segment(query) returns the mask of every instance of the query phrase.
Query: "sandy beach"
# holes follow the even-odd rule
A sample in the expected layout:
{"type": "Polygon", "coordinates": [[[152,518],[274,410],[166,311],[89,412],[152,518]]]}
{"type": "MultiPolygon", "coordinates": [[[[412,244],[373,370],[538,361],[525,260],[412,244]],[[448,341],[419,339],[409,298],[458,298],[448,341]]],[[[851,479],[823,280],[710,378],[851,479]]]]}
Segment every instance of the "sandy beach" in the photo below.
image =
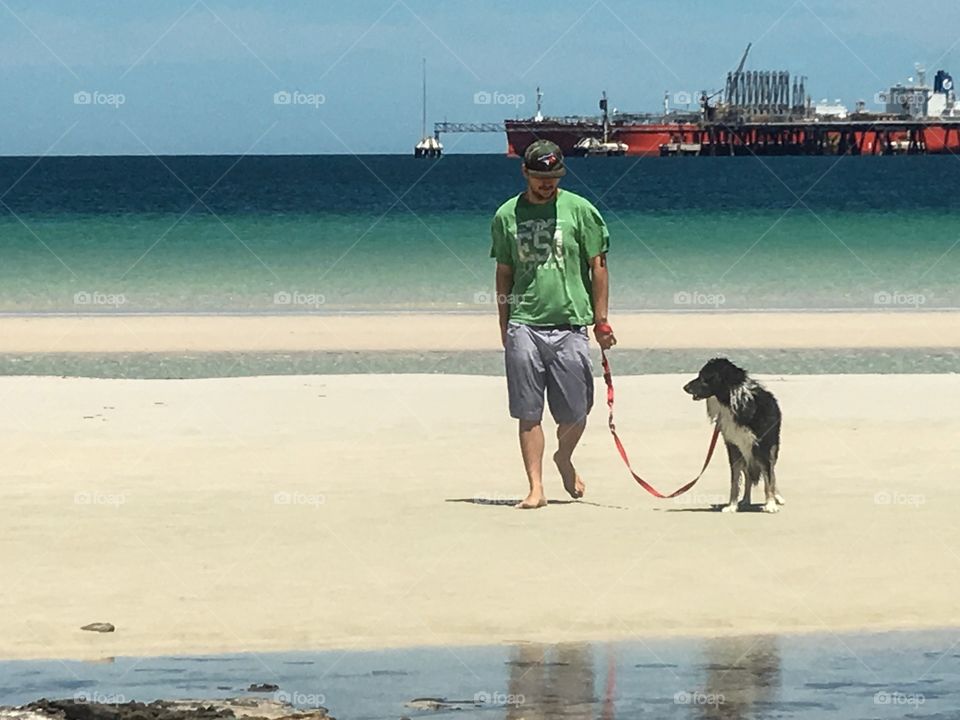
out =
{"type": "MultiPolygon", "coordinates": [[[[960,463],[960,375],[782,376],[764,378],[783,404],[785,419],[779,477],[787,504],[780,515],[700,512],[726,496],[728,470],[722,452],[691,494],[672,501],[656,501],[635,485],[616,454],[605,425],[605,406],[596,406],[576,460],[589,488],[584,502],[565,502],[556,474],[546,475],[553,505],[525,513],[500,504],[525,490],[513,423],[506,415],[505,381],[491,376],[344,375],[166,381],[1,377],[3,474],[0,536],[6,592],[0,598],[0,658],[96,658],[120,655],[628,638],[665,634],[722,634],[955,626],[960,573],[956,470],[960,463]],[[117,632],[99,635],[78,629],[89,622],[113,622],[117,632]]],[[[704,408],[681,393],[682,376],[619,377],[617,423],[636,468],[664,490],[692,478],[702,460],[709,433],[704,408]]],[[[10,334],[7,318],[1,334],[5,350],[26,348],[46,332],[10,334]]]]}
{"type": "MultiPolygon", "coordinates": [[[[442,350],[450,351],[497,350],[501,345],[494,308],[487,314],[451,314],[231,316],[108,316],[0,317],[0,353],[73,352],[283,351],[442,350]]],[[[844,348],[911,347],[952,348],[960,346],[960,312],[887,312],[653,313],[617,314],[613,319],[620,349],[691,348],[844,348]]]]}

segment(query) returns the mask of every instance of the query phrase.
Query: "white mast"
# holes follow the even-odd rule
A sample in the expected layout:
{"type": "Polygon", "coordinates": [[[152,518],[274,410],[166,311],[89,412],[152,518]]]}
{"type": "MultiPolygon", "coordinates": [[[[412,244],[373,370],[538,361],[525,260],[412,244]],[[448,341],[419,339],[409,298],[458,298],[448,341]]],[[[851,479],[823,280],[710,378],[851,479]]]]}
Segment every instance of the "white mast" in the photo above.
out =
{"type": "Polygon", "coordinates": [[[425,56],[422,60],[422,115],[421,134],[421,138],[426,138],[426,60],[425,56]]]}

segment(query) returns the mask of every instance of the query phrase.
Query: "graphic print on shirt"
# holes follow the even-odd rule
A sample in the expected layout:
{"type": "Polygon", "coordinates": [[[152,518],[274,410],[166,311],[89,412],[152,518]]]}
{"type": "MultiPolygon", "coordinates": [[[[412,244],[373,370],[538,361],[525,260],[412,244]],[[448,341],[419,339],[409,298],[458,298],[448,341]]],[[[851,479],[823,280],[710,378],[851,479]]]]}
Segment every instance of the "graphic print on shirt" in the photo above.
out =
{"type": "Polygon", "coordinates": [[[548,219],[533,219],[520,222],[517,226],[517,239],[518,257],[520,262],[537,266],[563,268],[563,237],[562,230],[558,226],[555,218],[548,219]]]}

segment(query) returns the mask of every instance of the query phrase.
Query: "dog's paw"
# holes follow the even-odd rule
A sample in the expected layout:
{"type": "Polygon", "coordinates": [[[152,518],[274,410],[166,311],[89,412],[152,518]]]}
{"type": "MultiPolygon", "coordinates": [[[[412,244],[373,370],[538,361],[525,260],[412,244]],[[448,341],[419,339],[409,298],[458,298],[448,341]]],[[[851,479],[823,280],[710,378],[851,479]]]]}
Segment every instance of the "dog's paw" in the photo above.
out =
{"type": "Polygon", "coordinates": [[[763,507],[763,512],[768,513],[775,513],[779,512],[780,508],[774,499],[770,499],[772,500],[766,502],[763,507]]]}
{"type": "Polygon", "coordinates": [[[733,503],[721,506],[720,511],[727,513],[733,513],[737,512],[739,508],[737,503],[733,503]]]}
{"type": "Polygon", "coordinates": [[[780,505],[784,505],[785,503],[785,499],[781,496],[782,495],[776,494],[774,498],[777,504],[780,505]]]}

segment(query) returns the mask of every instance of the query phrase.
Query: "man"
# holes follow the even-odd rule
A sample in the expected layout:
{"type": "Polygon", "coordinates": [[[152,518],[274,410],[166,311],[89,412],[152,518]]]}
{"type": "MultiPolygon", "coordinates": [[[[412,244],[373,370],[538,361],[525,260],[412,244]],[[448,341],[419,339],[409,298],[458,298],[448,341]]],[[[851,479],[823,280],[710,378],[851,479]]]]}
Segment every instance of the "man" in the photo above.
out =
{"type": "Polygon", "coordinates": [[[551,141],[537,140],[526,149],[522,165],[527,190],[503,204],[493,218],[491,257],[496,258],[496,286],[501,337],[504,348],[510,415],[519,421],[520,448],[529,484],[529,494],[515,507],[534,510],[547,504],[542,482],[544,439],[541,423],[545,393],[557,427],[558,448],[553,458],[568,494],[575,499],[583,496],[585,487],[571,460],[593,403],[593,377],[587,326],[595,323],[594,332],[600,347],[606,350],[617,342],[608,323],[608,273],[606,259],[610,237],[598,210],[586,199],[557,187],[566,170],[561,149],[551,141]]]}

